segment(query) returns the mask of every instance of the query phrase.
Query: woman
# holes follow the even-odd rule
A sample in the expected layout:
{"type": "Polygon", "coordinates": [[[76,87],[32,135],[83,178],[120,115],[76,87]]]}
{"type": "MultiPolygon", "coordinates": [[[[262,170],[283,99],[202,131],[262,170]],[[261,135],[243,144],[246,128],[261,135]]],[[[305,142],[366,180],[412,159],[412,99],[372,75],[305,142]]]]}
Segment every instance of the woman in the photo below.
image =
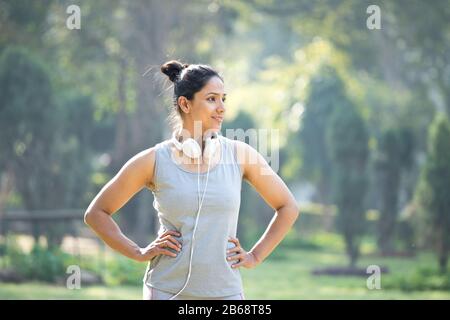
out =
{"type": "Polygon", "coordinates": [[[210,67],[205,65],[188,65],[175,61],[168,61],[160,69],[174,83],[174,111],[180,122],[181,130],[175,131],[173,137],[137,154],[126,163],[112,180],[105,185],[86,210],[85,221],[108,246],[134,260],[149,263],[144,278],[144,299],[244,299],[242,283],[239,267],[254,268],[264,260],[282,240],[299,215],[299,210],[293,196],[284,183],[257,151],[246,143],[228,139],[219,134],[226,109],[224,104],[226,96],[222,77],[210,67]],[[145,248],[141,248],[123,234],[111,216],[145,186],[154,194],[154,206],[158,213],[160,228],[157,238],[145,248]],[[274,217],[263,235],[250,251],[244,250],[236,237],[237,222],[240,203],[241,184],[243,179],[252,185],[275,211],[274,217]]]}

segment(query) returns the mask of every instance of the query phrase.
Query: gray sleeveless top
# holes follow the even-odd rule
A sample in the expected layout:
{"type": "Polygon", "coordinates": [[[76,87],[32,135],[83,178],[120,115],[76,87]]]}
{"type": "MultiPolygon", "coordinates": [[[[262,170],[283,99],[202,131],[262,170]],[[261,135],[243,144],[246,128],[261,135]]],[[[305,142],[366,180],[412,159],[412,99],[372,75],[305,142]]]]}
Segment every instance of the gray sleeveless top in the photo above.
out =
{"type": "MultiPolygon", "coordinates": [[[[229,236],[236,237],[242,181],[242,173],[236,158],[233,140],[219,135],[221,150],[221,161],[210,169],[207,188],[204,198],[195,235],[195,240],[190,279],[186,287],[180,294],[185,295],[203,297],[218,297],[238,294],[243,291],[241,275],[239,270],[230,266],[238,260],[226,261],[227,254],[226,250],[233,244],[228,242],[229,236]]],[[[197,185],[198,173],[188,171],[175,163],[171,156],[170,145],[170,139],[156,145],[156,157],[154,177],[154,200],[153,205],[157,212],[160,224],[159,235],[168,230],[178,230],[182,235],[180,240],[182,247],[176,258],[165,255],[159,255],[150,261],[143,281],[146,285],[175,294],[184,286],[188,274],[192,235],[198,209],[198,202],[197,185]]],[[[206,181],[206,172],[200,174],[200,198],[203,194],[206,181]]]]}

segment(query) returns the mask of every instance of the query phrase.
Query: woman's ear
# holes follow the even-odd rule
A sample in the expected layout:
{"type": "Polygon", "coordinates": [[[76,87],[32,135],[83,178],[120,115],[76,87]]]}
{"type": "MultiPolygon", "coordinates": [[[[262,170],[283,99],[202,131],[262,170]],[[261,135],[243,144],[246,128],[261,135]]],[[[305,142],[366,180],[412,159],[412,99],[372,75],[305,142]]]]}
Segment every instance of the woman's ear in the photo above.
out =
{"type": "Polygon", "coordinates": [[[183,112],[185,113],[189,113],[190,111],[190,106],[188,101],[186,97],[182,96],[181,95],[178,99],[178,104],[183,112]]]}

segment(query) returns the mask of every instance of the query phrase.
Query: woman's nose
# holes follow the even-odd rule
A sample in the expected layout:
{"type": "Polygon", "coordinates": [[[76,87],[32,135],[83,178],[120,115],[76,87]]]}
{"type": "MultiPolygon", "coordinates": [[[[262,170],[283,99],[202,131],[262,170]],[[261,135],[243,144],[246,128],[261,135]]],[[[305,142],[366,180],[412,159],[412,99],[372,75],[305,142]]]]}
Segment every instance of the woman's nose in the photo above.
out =
{"type": "Polygon", "coordinates": [[[226,111],[224,102],[222,101],[220,102],[219,103],[219,104],[217,108],[217,112],[220,114],[222,114],[226,111]]]}

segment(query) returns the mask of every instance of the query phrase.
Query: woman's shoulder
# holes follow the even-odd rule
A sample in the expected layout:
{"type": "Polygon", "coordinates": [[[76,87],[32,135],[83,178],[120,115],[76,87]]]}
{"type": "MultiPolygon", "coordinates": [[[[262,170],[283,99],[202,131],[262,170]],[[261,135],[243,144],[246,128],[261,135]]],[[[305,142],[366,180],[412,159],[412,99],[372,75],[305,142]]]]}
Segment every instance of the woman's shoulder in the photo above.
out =
{"type": "Polygon", "coordinates": [[[253,151],[251,150],[255,150],[250,145],[243,141],[232,139],[225,137],[222,136],[224,142],[230,146],[233,151],[235,159],[240,168],[243,175],[244,176],[245,176],[250,156],[249,156],[253,151]]]}
{"type": "Polygon", "coordinates": [[[239,140],[233,139],[231,139],[225,136],[221,135],[220,136],[221,140],[226,144],[227,144],[234,147],[235,148],[245,148],[246,143],[239,140]]]}
{"type": "Polygon", "coordinates": [[[256,148],[249,144],[244,141],[236,140],[231,140],[234,146],[236,158],[243,172],[244,176],[246,176],[248,171],[263,166],[268,165],[265,159],[256,148]]]}
{"type": "Polygon", "coordinates": [[[157,150],[160,148],[161,142],[142,150],[135,154],[131,159],[141,160],[142,159],[147,159],[151,158],[155,156],[157,150]]]}
{"type": "Polygon", "coordinates": [[[239,159],[243,157],[242,161],[245,158],[247,158],[249,154],[257,152],[252,146],[243,141],[232,139],[225,137],[223,137],[225,142],[231,145],[234,149],[234,151],[236,155],[239,159]]]}
{"type": "Polygon", "coordinates": [[[168,144],[169,140],[165,140],[139,152],[129,159],[125,165],[127,167],[131,167],[140,172],[148,176],[148,180],[150,185],[152,184],[156,160],[156,154],[158,150],[162,148],[168,144]]]}
{"type": "Polygon", "coordinates": [[[156,154],[159,150],[167,147],[170,143],[170,139],[166,140],[164,140],[158,143],[153,146],[143,150],[136,154],[133,158],[137,161],[149,162],[154,162],[156,158],[156,154]]]}

